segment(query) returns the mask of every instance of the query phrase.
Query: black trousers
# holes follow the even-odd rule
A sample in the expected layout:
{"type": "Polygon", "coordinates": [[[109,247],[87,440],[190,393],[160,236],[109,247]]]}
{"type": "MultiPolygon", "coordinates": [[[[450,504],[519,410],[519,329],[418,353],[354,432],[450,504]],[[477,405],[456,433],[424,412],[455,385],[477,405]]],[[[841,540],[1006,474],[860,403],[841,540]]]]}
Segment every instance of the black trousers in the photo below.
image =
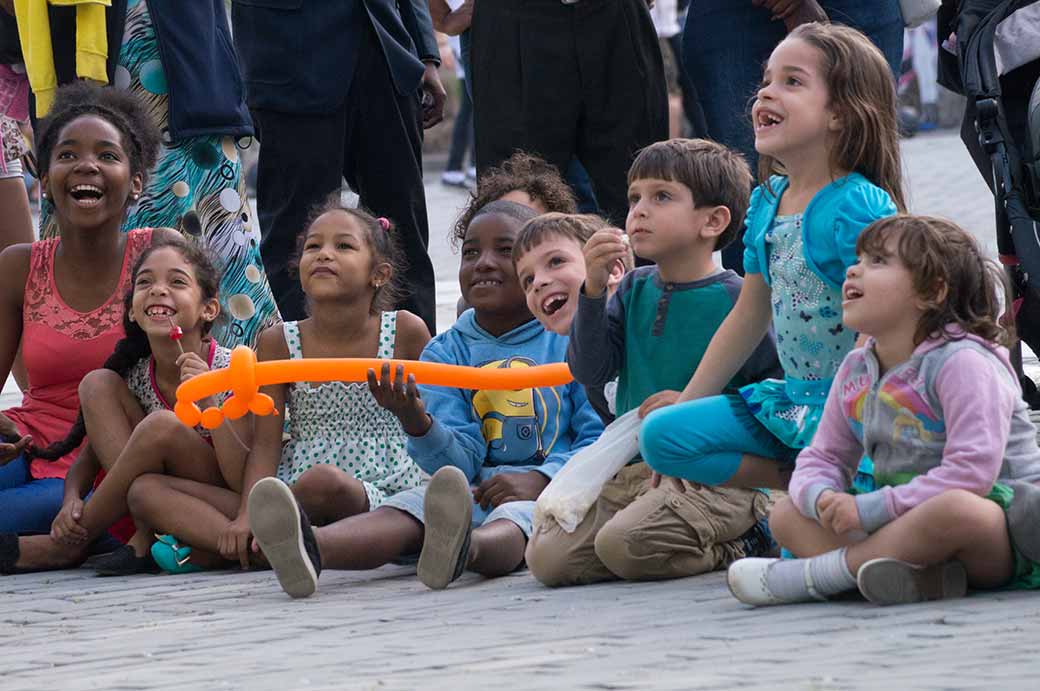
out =
{"type": "Polygon", "coordinates": [[[402,96],[395,90],[384,55],[372,28],[368,26],[358,50],[356,68],[344,104],[333,113],[314,115],[252,110],[261,143],[257,183],[258,216],[262,232],[261,252],[266,271],[283,320],[295,320],[306,316],[304,296],[297,276],[290,266],[298,238],[313,207],[340,188],[343,177],[360,198],[360,204],[375,215],[390,218],[407,263],[404,275],[408,296],[397,306],[419,315],[434,334],[436,327],[435,277],[428,251],[428,221],[422,174],[422,131],[419,92],[402,96]]]}
{"type": "Polygon", "coordinates": [[[478,174],[508,158],[516,149],[538,154],[565,173],[572,158],[577,157],[588,171],[600,208],[616,224],[623,226],[627,213],[627,172],[637,150],[668,137],[667,95],[658,40],[644,0],[584,0],[568,5],[556,0],[511,0],[476,3],[472,28],[473,97],[478,174]]]}

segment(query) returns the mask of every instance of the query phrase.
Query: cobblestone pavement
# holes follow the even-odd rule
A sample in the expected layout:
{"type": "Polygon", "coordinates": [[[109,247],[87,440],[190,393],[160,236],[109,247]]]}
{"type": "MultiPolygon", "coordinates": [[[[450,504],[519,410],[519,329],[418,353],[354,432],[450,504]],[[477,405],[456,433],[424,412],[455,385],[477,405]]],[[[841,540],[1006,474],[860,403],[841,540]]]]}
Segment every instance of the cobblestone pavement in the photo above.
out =
{"type": "MultiPolygon", "coordinates": [[[[370,573],[325,572],[317,597],[291,602],[268,572],[101,579],[84,570],[0,578],[0,691],[52,689],[451,689],[495,686],[530,689],[674,689],[1035,688],[1033,659],[1040,632],[1040,599],[1028,593],[990,593],[952,602],[882,609],[857,601],[750,610],[729,597],[721,574],[661,583],[604,585],[554,590],[540,587],[527,572],[490,582],[468,575],[447,591],[428,592],[405,567],[389,567],[370,573]]],[[[906,141],[904,148],[914,211],[948,215],[990,241],[994,222],[990,197],[955,136],[939,134],[906,141]]],[[[443,239],[465,195],[439,186],[433,174],[428,178],[441,327],[449,325],[458,293],[454,281],[456,259],[443,239]]]]}

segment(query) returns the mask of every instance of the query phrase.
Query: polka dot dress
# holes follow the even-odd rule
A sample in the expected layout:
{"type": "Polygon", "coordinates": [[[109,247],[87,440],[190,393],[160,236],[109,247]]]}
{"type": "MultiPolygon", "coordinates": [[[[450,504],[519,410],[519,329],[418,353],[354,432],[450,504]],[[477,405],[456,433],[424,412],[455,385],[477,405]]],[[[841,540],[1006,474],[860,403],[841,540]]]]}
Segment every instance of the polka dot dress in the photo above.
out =
{"type": "MultiPolygon", "coordinates": [[[[288,398],[290,439],[285,446],[277,475],[286,483],[293,484],[304,472],[317,465],[333,465],[363,482],[372,510],[393,494],[420,485],[427,477],[407,455],[405,434],[395,416],[377,404],[366,383],[329,382],[316,386],[304,382],[292,384],[288,398]]],[[[383,312],[381,321],[377,358],[392,359],[396,334],[396,312],[383,312]]],[[[292,360],[304,358],[298,323],[288,322],[283,325],[286,343],[292,360]]]]}

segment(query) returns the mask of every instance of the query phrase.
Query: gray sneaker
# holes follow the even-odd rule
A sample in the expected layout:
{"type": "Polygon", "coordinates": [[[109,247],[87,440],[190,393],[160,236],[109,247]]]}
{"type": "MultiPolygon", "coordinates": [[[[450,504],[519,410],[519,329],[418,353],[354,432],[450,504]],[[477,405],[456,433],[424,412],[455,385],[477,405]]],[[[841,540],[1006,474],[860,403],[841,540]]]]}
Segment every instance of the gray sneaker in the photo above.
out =
{"type": "Polygon", "coordinates": [[[860,567],[857,577],[858,590],[870,602],[880,605],[908,604],[934,600],[964,597],[967,592],[967,582],[966,571],[960,562],[952,561],[937,565],[925,567],[918,566],[892,558],[879,558],[868,561],[860,567]]]}
{"type": "Polygon", "coordinates": [[[463,472],[456,467],[446,466],[435,472],[428,485],[424,502],[425,537],[417,568],[417,574],[421,582],[431,589],[443,589],[460,577],[465,568],[470,546],[473,501],[469,483],[463,472]]]}
{"type": "Polygon", "coordinates": [[[309,521],[288,486],[277,478],[267,477],[257,482],[250,492],[247,503],[250,528],[260,547],[275,573],[283,590],[293,598],[307,597],[315,592],[321,568],[321,559],[314,533],[309,521]]]}

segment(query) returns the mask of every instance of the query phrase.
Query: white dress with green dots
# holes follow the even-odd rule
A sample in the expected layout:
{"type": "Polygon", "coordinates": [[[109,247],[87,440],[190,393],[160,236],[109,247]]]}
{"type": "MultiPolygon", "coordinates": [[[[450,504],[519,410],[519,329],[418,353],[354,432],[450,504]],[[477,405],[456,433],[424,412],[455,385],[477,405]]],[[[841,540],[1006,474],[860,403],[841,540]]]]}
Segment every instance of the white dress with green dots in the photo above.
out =
{"type": "MultiPolygon", "coordinates": [[[[307,382],[292,383],[288,397],[290,439],[284,447],[277,474],[278,478],[291,485],[307,470],[318,465],[333,465],[361,481],[367,493],[370,510],[375,509],[392,494],[421,485],[427,477],[406,453],[406,435],[395,416],[376,402],[366,383],[348,383],[336,381],[313,386],[307,382]]],[[[383,312],[381,320],[377,358],[392,359],[394,350],[397,312],[383,312]]],[[[303,353],[298,322],[287,322],[282,326],[291,359],[303,359],[303,353]]]]}

